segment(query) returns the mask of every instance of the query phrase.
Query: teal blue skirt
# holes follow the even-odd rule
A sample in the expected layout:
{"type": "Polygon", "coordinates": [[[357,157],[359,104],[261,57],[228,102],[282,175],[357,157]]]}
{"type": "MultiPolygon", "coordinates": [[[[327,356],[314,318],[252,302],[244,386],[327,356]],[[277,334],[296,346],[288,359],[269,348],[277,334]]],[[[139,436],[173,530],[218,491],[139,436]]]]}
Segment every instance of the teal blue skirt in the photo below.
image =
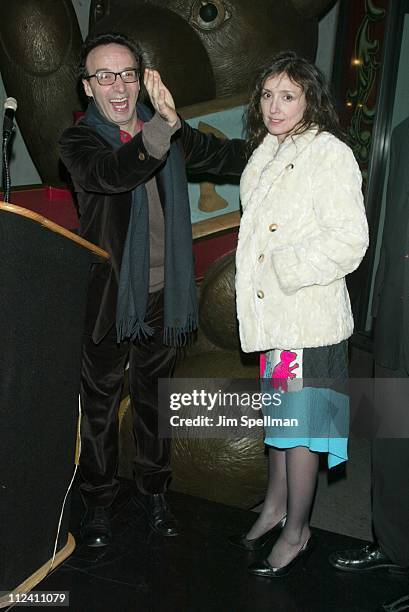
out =
{"type": "Polygon", "coordinates": [[[347,460],[348,456],[347,452],[349,423],[349,398],[347,392],[348,366],[347,341],[334,345],[291,352],[270,351],[261,355],[261,390],[276,399],[263,408],[265,435],[265,444],[284,449],[304,446],[315,452],[327,453],[329,469],[347,460]],[[282,379],[286,371],[290,373],[288,380],[282,379]],[[274,377],[274,372],[280,372],[279,378],[274,377]],[[283,354],[290,355],[287,360],[282,357],[283,354]],[[303,375],[299,378],[297,370],[303,375]]]}

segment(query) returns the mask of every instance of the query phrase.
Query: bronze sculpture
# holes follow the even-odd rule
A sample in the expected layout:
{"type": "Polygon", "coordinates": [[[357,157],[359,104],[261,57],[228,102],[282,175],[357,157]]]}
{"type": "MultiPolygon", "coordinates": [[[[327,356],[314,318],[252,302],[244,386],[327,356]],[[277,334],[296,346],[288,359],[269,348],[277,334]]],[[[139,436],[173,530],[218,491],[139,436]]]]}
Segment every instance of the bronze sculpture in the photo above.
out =
{"type": "MultiPolygon", "coordinates": [[[[235,0],[91,0],[89,32],[120,31],[137,39],[141,44],[145,64],[158,68],[172,92],[179,107],[203,101],[246,92],[255,70],[277,51],[292,48],[311,59],[315,56],[318,28],[318,18],[333,4],[332,0],[235,0]]],[[[17,98],[19,103],[18,122],[30,153],[44,183],[57,184],[63,179],[58,164],[57,139],[63,129],[73,122],[73,112],[82,108],[76,92],[76,65],[81,43],[81,34],[71,0],[20,0],[14,3],[3,3],[0,8],[0,65],[6,91],[17,98]]]]}
{"type": "MultiPolygon", "coordinates": [[[[333,4],[332,0],[178,0],[91,0],[89,32],[120,31],[138,40],[142,46],[144,65],[157,67],[174,95],[178,107],[246,93],[257,69],[278,50],[291,48],[310,58],[315,56],[318,31],[318,17],[333,4]]],[[[81,34],[71,0],[19,0],[12,5],[0,6],[0,67],[7,92],[19,100],[18,122],[30,153],[44,183],[59,184],[62,179],[58,164],[57,140],[62,130],[73,122],[73,112],[81,108],[81,101],[76,92],[76,66],[81,44],[81,34]]],[[[258,501],[264,478],[262,444],[256,437],[246,437],[236,440],[185,441],[180,437],[175,440],[174,462],[175,484],[183,491],[247,507],[258,501]],[[189,454],[195,461],[185,461],[189,454]],[[198,475],[197,466],[204,467],[198,475]]],[[[213,346],[208,353],[196,354],[179,369],[178,376],[186,376],[235,377],[242,366],[239,358],[234,302],[234,262],[230,254],[214,265],[202,287],[201,310],[201,332],[213,346]]],[[[125,452],[132,440],[125,437],[130,430],[126,423],[127,412],[121,437],[123,452],[122,475],[129,475],[131,453],[125,452]]],[[[252,364],[240,375],[254,378],[258,367],[252,364]]]]}

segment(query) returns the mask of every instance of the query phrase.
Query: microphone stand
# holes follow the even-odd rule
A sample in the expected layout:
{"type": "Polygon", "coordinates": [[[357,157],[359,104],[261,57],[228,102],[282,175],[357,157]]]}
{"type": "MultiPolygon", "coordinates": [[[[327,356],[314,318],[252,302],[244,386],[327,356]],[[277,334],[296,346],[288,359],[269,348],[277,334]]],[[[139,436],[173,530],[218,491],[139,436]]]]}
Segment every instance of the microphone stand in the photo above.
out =
{"type": "Polygon", "coordinates": [[[3,168],[3,198],[4,202],[8,203],[10,198],[11,182],[9,164],[9,154],[8,156],[9,145],[14,128],[14,126],[11,131],[3,133],[3,146],[2,150],[3,168]]]}
{"type": "Polygon", "coordinates": [[[10,145],[15,128],[13,121],[15,112],[17,109],[17,102],[15,98],[10,97],[6,99],[4,106],[4,112],[2,136],[2,154],[3,166],[2,170],[3,188],[3,193],[4,201],[8,203],[10,198],[11,181],[10,177],[9,160],[9,153],[10,145]]]}

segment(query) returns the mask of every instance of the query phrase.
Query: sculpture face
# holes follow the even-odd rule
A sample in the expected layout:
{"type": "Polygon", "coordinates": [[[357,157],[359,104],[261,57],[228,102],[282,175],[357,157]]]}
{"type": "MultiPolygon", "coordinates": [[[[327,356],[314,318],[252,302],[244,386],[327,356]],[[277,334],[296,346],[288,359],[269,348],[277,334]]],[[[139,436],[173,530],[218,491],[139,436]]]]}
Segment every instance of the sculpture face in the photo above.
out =
{"type": "MultiPolygon", "coordinates": [[[[291,49],[310,59],[314,59],[318,32],[318,18],[335,0],[91,0],[89,26],[90,32],[117,31],[134,38],[140,44],[145,65],[157,68],[172,93],[178,108],[213,99],[237,94],[246,97],[255,75],[279,50],[291,49]]],[[[62,130],[72,124],[73,112],[82,109],[76,88],[76,66],[82,42],[81,34],[71,0],[19,0],[13,3],[0,2],[0,21],[2,25],[0,40],[0,64],[6,91],[18,99],[17,120],[31,155],[43,181],[53,185],[60,181],[57,143],[62,130]]],[[[127,112],[121,113],[120,106],[113,106],[111,99],[105,95],[96,101],[110,120],[128,122],[131,118],[127,112]]],[[[124,92],[117,77],[117,97],[131,96],[128,86],[124,92]]],[[[99,96],[90,82],[90,94],[99,96]]]]}
{"type": "Polygon", "coordinates": [[[294,49],[301,55],[313,60],[315,55],[317,38],[317,19],[307,19],[296,9],[291,1],[284,0],[177,0],[93,0],[89,27],[99,33],[111,29],[122,32],[137,40],[141,45],[145,60],[150,66],[158,68],[165,82],[170,85],[168,73],[172,81],[180,71],[180,79],[174,81],[172,91],[178,104],[188,105],[188,91],[190,80],[183,78],[187,71],[192,74],[201,72],[204,62],[199,53],[200,49],[211,69],[211,81],[215,89],[215,98],[248,92],[255,75],[263,64],[267,63],[275,53],[287,49],[294,49]],[[158,31],[163,29],[166,22],[172,25],[172,40],[167,41],[167,35],[158,36],[158,31]]]}
{"type": "MultiPolygon", "coordinates": [[[[128,83],[123,82],[122,77],[118,74],[115,81],[112,85],[106,86],[100,85],[95,76],[88,80],[83,79],[83,84],[86,95],[93,98],[100,112],[111,122],[133,135],[135,131],[137,117],[135,105],[139,94],[139,81],[128,83]]],[[[129,49],[119,44],[109,44],[96,47],[89,53],[86,62],[86,67],[88,74],[92,75],[100,71],[108,71],[117,73],[137,67],[137,62],[129,49]]]]}
{"type": "Polygon", "coordinates": [[[313,20],[308,21],[286,0],[213,0],[207,3],[200,0],[169,0],[159,3],[178,14],[194,29],[209,57],[212,66],[216,90],[216,98],[247,91],[251,85],[255,75],[263,64],[267,63],[275,53],[287,49],[293,49],[302,55],[314,60],[317,38],[317,22],[313,20]]]}
{"type": "Polygon", "coordinates": [[[279,142],[281,143],[288,135],[292,133],[298,124],[302,121],[306,107],[306,99],[302,88],[293,81],[285,74],[267,77],[262,90],[260,104],[264,125],[270,134],[277,136],[279,142]]]}

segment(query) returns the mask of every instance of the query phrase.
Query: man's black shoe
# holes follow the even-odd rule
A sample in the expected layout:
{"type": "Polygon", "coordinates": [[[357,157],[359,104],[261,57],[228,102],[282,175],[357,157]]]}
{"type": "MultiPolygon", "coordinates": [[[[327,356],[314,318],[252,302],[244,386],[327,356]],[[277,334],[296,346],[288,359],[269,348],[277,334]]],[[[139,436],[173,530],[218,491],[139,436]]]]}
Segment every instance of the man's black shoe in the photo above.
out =
{"type": "Polygon", "coordinates": [[[351,572],[368,571],[378,569],[388,569],[389,572],[403,574],[407,574],[409,568],[400,566],[394,563],[383,553],[378,545],[373,543],[365,546],[359,549],[345,550],[332,553],[329,557],[329,561],[332,566],[339,570],[351,572]]]}
{"type": "Polygon", "coordinates": [[[167,504],[164,494],[152,494],[148,495],[138,492],[133,499],[136,505],[144,510],[151,528],[163,536],[175,536],[179,535],[177,522],[170,510],[167,504]]]}
{"type": "Polygon", "coordinates": [[[405,595],[397,599],[391,600],[393,601],[386,602],[379,608],[379,612],[409,612],[409,595],[405,595]]]}
{"type": "Polygon", "coordinates": [[[111,539],[112,536],[109,513],[109,509],[101,506],[97,506],[95,507],[88,507],[81,524],[81,536],[84,543],[90,547],[102,547],[107,545],[111,539]]]}

